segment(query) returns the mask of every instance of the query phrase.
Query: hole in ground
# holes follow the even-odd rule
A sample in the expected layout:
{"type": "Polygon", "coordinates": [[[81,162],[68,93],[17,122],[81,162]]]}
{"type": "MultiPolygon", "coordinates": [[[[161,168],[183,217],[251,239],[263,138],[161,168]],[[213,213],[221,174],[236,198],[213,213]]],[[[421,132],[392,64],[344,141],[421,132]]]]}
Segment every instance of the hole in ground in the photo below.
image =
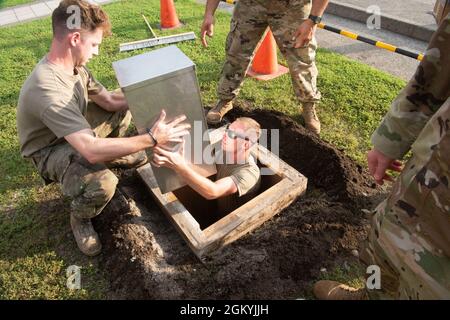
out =
{"type": "MultiPolygon", "coordinates": [[[[306,130],[279,112],[256,109],[247,103],[251,107],[242,109],[237,106],[230,112],[229,122],[240,116],[249,116],[260,122],[262,129],[280,129],[280,158],[303,174],[308,178],[309,191],[277,216],[251,233],[226,247],[208,261],[202,263],[195,259],[183,239],[162,213],[137,176],[132,176],[126,184],[127,193],[141,210],[133,211],[128,214],[107,210],[96,218],[95,227],[100,234],[103,246],[102,265],[110,279],[111,291],[119,298],[176,299],[289,299],[304,297],[303,293],[311,294],[311,285],[321,274],[321,268],[332,269],[344,261],[351,262],[354,258],[351,253],[367,235],[367,222],[362,216],[360,208],[371,208],[379,202],[382,195],[366,171],[331,145],[310,135],[306,130]],[[354,177],[359,183],[353,183],[354,177]]],[[[122,179],[119,188],[125,185],[122,179]]]]}
{"type": "MultiPolygon", "coordinates": [[[[220,212],[218,208],[217,200],[208,200],[204,198],[189,186],[185,186],[172,192],[199,224],[202,231],[229,214],[232,211],[224,212],[220,212]]],[[[276,174],[272,171],[273,175],[261,175],[261,184],[257,194],[255,197],[257,197],[262,193],[275,185],[282,180],[282,177],[276,174]]],[[[259,169],[271,170],[258,162],[259,169]]],[[[215,181],[215,175],[209,178],[215,181]]],[[[247,201],[253,200],[252,198],[247,201]]]]}

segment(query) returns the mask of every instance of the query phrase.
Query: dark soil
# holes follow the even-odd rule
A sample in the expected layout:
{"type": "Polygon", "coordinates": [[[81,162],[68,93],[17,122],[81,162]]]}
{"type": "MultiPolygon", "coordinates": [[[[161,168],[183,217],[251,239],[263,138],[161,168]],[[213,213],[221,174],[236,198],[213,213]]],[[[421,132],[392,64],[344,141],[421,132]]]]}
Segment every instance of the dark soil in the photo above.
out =
{"type": "Polygon", "coordinates": [[[251,116],[267,129],[280,129],[280,157],[307,177],[309,185],[307,193],[278,215],[254,231],[217,252],[202,263],[194,255],[181,237],[166,218],[133,170],[123,171],[118,193],[95,222],[103,243],[102,263],[111,280],[111,288],[116,298],[149,299],[292,299],[308,294],[313,281],[319,277],[321,268],[331,268],[345,261],[351,262],[356,260],[351,253],[367,235],[368,223],[360,209],[371,208],[381,193],[364,169],[331,145],[315,137],[283,114],[264,110],[247,110],[236,107],[229,116],[229,122],[239,116],[251,116]]]}

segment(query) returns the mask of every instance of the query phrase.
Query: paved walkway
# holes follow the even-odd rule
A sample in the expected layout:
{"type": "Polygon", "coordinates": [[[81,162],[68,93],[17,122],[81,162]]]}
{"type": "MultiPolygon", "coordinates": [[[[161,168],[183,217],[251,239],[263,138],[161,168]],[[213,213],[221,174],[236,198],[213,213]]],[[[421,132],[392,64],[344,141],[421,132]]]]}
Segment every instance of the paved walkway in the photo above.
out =
{"type": "MultiPolygon", "coordinates": [[[[0,10],[0,27],[12,25],[23,22],[37,19],[45,17],[50,16],[52,12],[59,4],[61,0],[49,0],[45,1],[38,1],[30,3],[7,8],[0,10]]],[[[101,4],[112,2],[112,0],[90,0],[91,2],[101,4]]]]}
{"type": "Polygon", "coordinates": [[[349,4],[363,8],[365,10],[370,6],[377,5],[381,10],[381,14],[385,14],[414,22],[415,24],[423,26],[435,26],[435,20],[432,14],[436,0],[332,0],[333,2],[343,4],[349,4]]]}
{"type": "Polygon", "coordinates": [[[390,0],[330,0],[326,13],[365,23],[379,10],[381,26],[381,29],[387,30],[414,38],[420,40],[428,42],[431,38],[437,27],[433,13],[434,6],[436,0],[404,0],[400,1],[390,0]],[[376,7],[367,12],[368,7],[376,7]],[[373,9],[377,10],[374,13],[373,9]]]}

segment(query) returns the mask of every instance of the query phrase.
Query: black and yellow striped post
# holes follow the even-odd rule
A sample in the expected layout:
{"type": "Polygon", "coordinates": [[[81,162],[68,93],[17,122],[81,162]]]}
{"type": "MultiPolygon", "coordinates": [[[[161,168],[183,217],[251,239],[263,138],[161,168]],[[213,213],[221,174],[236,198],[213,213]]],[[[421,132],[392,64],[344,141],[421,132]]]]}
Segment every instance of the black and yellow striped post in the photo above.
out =
{"type": "Polygon", "coordinates": [[[369,44],[374,46],[412,58],[417,60],[422,61],[424,54],[417,53],[404,49],[395,46],[384,42],[375,40],[361,36],[352,32],[340,29],[321,23],[318,26],[319,28],[339,34],[343,36],[369,44]]]}
{"type": "MultiPolygon", "coordinates": [[[[377,47],[386,50],[412,58],[421,61],[423,60],[424,55],[420,53],[416,53],[405,49],[400,48],[390,44],[380,41],[361,36],[352,32],[346,30],[340,29],[321,23],[317,27],[347,37],[351,39],[360,41],[377,47]]],[[[230,4],[235,4],[238,0],[220,0],[230,4]]]]}

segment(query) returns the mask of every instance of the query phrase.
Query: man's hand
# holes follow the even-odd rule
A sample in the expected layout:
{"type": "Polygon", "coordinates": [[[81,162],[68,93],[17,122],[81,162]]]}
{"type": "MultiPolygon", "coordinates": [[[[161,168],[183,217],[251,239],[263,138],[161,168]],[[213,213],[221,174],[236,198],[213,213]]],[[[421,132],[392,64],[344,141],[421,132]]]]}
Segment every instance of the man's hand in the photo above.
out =
{"type": "Polygon", "coordinates": [[[203,21],[200,32],[201,36],[201,41],[204,47],[208,47],[208,44],[206,40],[206,35],[209,37],[213,37],[214,33],[214,17],[209,15],[205,15],[204,21],[203,21]]]}
{"type": "Polygon", "coordinates": [[[298,48],[303,47],[307,47],[313,38],[317,27],[310,19],[307,19],[301,24],[295,33],[293,38],[292,39],[293,42],[295,40],[294,48],[298,48]]]}
{"type": "Polygon", "coordinates": [[[175,143],[183,141],[182,137],[189,134],[190,124],[179,124],[186,119],[186,115],[182,115],[175,118],[175,119],[168,123],[165,122],[166,112],[162,110],[159,118],[150,130],[157,141],[158,145],[163,145],[170,142],[175,142],[175,143]]]}
{"type": "Polygon", "coordinates": [[[187,184],[206,199],[211,200],[238,192],[236,184],[231,177],[225,177],[214,182],[205,177],[204,177],[194,170],[185,159],[184,156],[185,143],[183,142],[179,150],[175,152],[171,152],[159,147],[154,148],[154,155],[151,162],[155,167],[166,167],[176,171],[176,173],[185,180],[187,184]]]}
{"type": "Polygon", "coordinates": [[[178,151],[174,152],[168,151],[160,147],[156,147],[154,150],[154,155],[152,161],[151,161],[154,166],[159,167],[163,166],[171,169],[176,170],[185,167],[187,163],[184,158],[184,145],[185,145],[184,141],[178,151]]]}
{"type": "Polygon", "coordinates": [[[373,176],[378,185],[382,185],[384,182],[384,180],[389,181],[393,181],[393,177],[385,172],[389,170],[400,172],[402,171],[402,163],[399,161],[388,157],[376,149],[372,149],[372,150],[368,152],[367,157],[368,165],[370,174],[373,176]]]}

